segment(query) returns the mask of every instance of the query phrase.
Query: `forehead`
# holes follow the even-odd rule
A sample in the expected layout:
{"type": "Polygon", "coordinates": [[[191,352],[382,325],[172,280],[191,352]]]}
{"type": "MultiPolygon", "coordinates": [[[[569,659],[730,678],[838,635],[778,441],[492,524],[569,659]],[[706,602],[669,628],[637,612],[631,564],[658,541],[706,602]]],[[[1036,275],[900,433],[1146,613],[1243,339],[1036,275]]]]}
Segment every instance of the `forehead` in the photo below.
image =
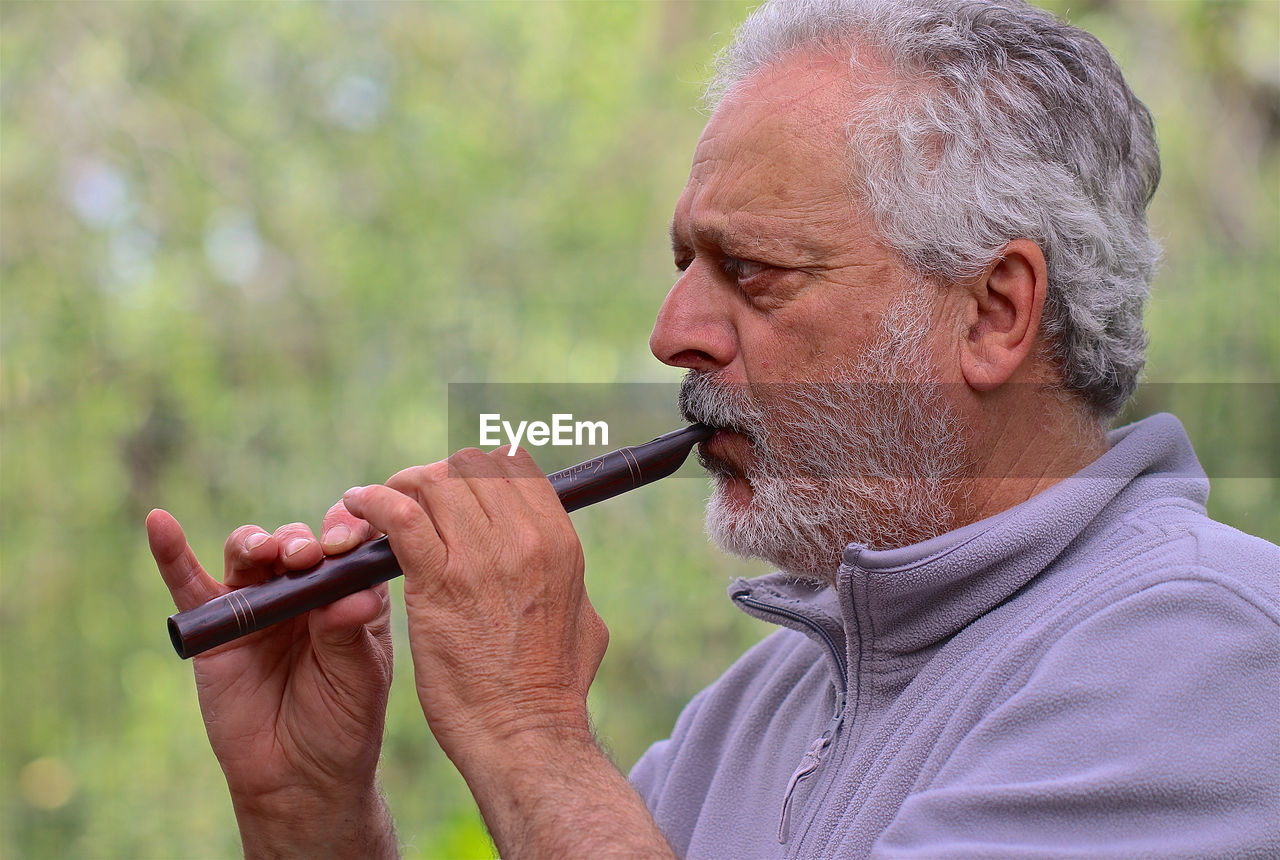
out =
{"type": "Polygon", "coordinates": [[[843,143],[845,120],[852,102],[860,94],[846,60],[829,54],[797,54],[761,69],[725,93],[709,121],[699,142],[699,150],[705,145],[715,147],[716,141],[739,134],[750,136],[784,134],[803,149],[827,149],[843,143]]]}
{"type": "Polygon", "coordinates": [[[761,235],[791,226],[796,242],[818,242],[821,225],[833,219],[846,223],[856,217],[850,192],[846,120],[851,100],[859,96],[845,62],[834,57],[804,56],[762,70],[728,92],[713,114],[699,142],[688,183],[677,206],[672,239],[720,241],[727,236],[760,231],[761,235]]]}

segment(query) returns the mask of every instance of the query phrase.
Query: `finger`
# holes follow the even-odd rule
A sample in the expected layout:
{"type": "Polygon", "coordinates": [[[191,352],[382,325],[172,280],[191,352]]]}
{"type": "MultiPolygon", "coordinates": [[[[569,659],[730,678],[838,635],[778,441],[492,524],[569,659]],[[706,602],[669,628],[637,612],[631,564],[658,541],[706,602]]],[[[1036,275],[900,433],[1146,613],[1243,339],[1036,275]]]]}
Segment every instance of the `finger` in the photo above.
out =
{"type": "Polygon", "coordinates": [[[279,552],[279,543],[276,538],[257,525],[243,525],[233,531],[228,537],[224,545],[224,583],[234,588],[265,580],[276,573],[276,563],[279,552]]]}
{"type": "Polygon", "coordinates": [[[343,502],[351,513],[369,522],[371,526],[387,535],[398,562],[407,577],[429,570],[442,570],[446,560],[445,546],[431,518],[417,500],[384,484],[350,488],[344,495],[343,502]]]}
{"type": "Polygon", "coordinates": [[[412,498],[429,514],[440,537],[475,535],[488,527],[489,518],[465,480],[464,474],[476,458],[485,458],[484,454],[475,449],[463,449],[444,461],[404,470],[394,475],[387,481],[386,486],[412,498]]]}
{"type": "Polygon", "coordinates": [[[231,533],[225,547],[226,565],[223,582],[229,587],[238,588],[257,583],[286,571],[309,569],[324,557],[319,542],[305,523],[291,523],[280,527],[265,540],[260,536],[266,533],[259,527],[251,525],[241,527],[231,533]]]}
{"type": "Polygon", "coordinates": [[[564,526],[571,527],[562,502],[549,481],[527,450],[517,447],[513,453],[508,445],[491,452],[490,456],[495,460],[495,467],[501,470],[505,480],[501,482],[480,480],[475,483],[475,492],[492,517],[501,517],[500,522],[513,522],[523,513],[532,513],[541,519],[554,521],[562,519],[564,526]],[[495,510],[498,504],[504,505],[501,511],[495,510]],[[510,490],[511,496],[505,495],[510,490]]]}
{"type": "MultiPolygon", "coordinates": [[[[485,527],[492,532],[495,527],[505,533],[511,525],[529,514],[531,493],[537,491],[526,473],[516,468],[513,457],[508,456],[507,448],[503,447],[487,453],[473,452],[460,452],[450,459],[451,473],[465,481],[468,489],[486,518],[485,527]]],[[[537,480],[545,484],[547,480],[535,466],[533,472],[537,480]]]]}
{"type": "Polygon", "coordinates": [[[150,549],[160,573],[173,598],[176,608],[181,611],[199,606],[224,593],[226,589],[219,584],[203,569],[186,539],[181,526],[172,515],[161,509],[154,509],[145,520],[150,549]]]}
{"type": "Polygon", "coordinates": [[[323,559],[323,552],[320,543],[309,526],[304,523],[297,522],[280,526],[273,534],[280,548],[278,562],[284,570],[302,570],[313,566],[323,559]]]}
{"type": "Polygon", "coordinates": [[[422,486],[441,482],[449,478],[449,460],[442,460],[431,464],[406,468],[394,474],[384,484],[413,498],[425,508],[425,502],[420,496],[419,490],[422,486]]]}
{"type": "Polygon", "coordinates": [[[378,536],[376,532],[367,522],[350,513],[341,500],[328,510],[323,518],[320,541],[323,552],[327,555],[339,554],[350,550],[369,539],[378,536]]]}
{"type": "Polygon", "coordinates": [[[525,448],[516,448],[513,454],[508,445],[493,451],[494,456],[500,455],[506,469],[505,474],[523,498],[530,506],[538,509],[559,508],[563,506],[546,476],[525,448]]]}

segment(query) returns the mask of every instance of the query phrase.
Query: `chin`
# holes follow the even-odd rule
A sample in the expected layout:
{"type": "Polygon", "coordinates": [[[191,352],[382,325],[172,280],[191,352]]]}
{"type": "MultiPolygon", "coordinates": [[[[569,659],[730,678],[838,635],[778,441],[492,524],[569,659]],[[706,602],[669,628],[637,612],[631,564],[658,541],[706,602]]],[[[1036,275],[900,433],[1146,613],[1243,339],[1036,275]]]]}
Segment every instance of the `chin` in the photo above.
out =
{"type": "Polygon", "coordinates": [[[844,544],[836,546],[827,536],[820,536],[812,529],[795,529],[793,523],[770,512],[767,502],[762,503],[747,481],[740,477],[728,478],[716,475],[715,490],[708,502],[705,524],[706,534],[724,552],[748,559],[759,559],[798,579],[823,584],[834,584],[844,544]]]}

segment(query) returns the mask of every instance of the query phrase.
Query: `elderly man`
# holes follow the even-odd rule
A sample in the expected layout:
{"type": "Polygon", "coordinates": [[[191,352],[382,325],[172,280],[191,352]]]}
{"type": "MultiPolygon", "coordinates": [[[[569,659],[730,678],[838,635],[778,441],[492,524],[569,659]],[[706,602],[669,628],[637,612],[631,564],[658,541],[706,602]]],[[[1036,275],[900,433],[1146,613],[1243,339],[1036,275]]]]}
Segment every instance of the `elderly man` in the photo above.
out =
{"type": "MultiPolygon", "coordinates": [[[[1164,415],[1106,434],[1105,427],[1135,388],[1144,346],[1140,312],[1157,255],[1144,219],[1160,173],[1151,120],[1097,40],[1019,2],[795,0],[757,9],[721,59],[710,117],[670,229],[680,276],[658,314],[650,345],[660,361],[689,370],[681,396],[686,415],[719,428],[700,454],[716,483],[708,529],[728,551],[770,559],[781,572],[730,587],[745,612],[782,626],[688,705],[669,739],[653,746],[626,781],[594,744],[584,699],[608,639],[584,592],[582,548],[547,481],[485,479],[538,476],[529,457],[470,451],[350,492],[329,513],[318,541],[305,526],[242,527],[228,539],[225,586],[203,573],[171,516],[155,511],[148,523],[154,555],[180,609],[387,532],[402,568],[418,697],[433,734],[467,780],[503,856],[1207,857],[1280,855],[1280,608],[1280,549],[1206,519],[1207,482],[1178,423],[1164,415]]],[[[394,854],[394,832],[374,782],[391,665],[385,588],[358,594],[195,660],[208,735],[227,775],[247,854],[394,854]]]]}

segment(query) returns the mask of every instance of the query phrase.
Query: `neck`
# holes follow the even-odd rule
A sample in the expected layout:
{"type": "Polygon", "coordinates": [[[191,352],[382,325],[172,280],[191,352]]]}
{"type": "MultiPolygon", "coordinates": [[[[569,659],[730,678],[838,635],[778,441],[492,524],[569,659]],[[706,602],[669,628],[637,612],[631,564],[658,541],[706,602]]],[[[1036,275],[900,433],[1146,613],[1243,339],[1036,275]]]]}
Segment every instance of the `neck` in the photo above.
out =
{"type": "Polygon", "coordinates": [[[1051,392],[1037,392],[1027,404],[1018,404],[1017,408],[993,410],[975,425],[982,427],[981,438],[974,440],[978,466],[976,476],[965,481],[963,492],[956,495],[957,525],[967,524],[1001,512],[1024,502],[1087,466],[1108,450],[1104,425],[1075,403],[1051,392]]]}

